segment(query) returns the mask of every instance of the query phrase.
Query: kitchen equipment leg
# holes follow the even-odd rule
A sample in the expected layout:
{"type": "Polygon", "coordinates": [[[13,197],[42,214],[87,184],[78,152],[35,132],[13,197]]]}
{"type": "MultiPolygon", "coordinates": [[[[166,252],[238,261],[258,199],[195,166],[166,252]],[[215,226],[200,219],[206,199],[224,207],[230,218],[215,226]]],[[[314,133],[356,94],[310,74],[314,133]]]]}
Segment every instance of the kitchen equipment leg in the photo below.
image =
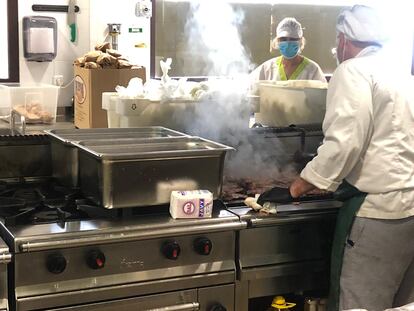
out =
{"type": "Polygon", "coordinates": [[[249,298],[248,290],[248,281],[236,281],[235,286],[235,310],[240,311],[248,311],[248,296],[249,298]]]}

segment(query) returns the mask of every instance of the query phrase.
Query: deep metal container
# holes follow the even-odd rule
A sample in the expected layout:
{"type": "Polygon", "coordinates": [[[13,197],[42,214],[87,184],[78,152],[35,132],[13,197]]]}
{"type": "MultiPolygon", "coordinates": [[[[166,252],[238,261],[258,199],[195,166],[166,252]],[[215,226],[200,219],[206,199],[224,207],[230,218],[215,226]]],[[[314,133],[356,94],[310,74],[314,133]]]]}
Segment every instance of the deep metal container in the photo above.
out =
{"type": "Polygon", "coordinates": [[[2,136],[0,134],[0,179],[10,179],[33,178],[48,176],[50,176],[52,172],[51,160],[50,143],[48,137],[45,135],[30,135],[2,136]]]}
{"type": "Polygon", "coordinates": [[[138,128],[124,128],[102,129],[71,129],[51,130],[45,131],[50,137],[51,143],[53,170],[53,176],[59,180],[64,185],[70,187],[79,187],[79,182],[78,149],[72,144],[81,141],[91,140],[102,141],[128,139],[142,139],[151,138],[174,137],[184,137],[188,135],[162,127],[140,127],[138,128]]]}
{"type": "Polygon", "coordinates": [[[118,142],[107,143],[103,142],[80,142],[74,145],[79,146],[79,161],[80,183],[82,192],[95,203],[108,209],[159,205],[169,203],[171,191],[176,190],[186,190],[203,189],[211,191],[215,199],[220,195],[222,186],[224,161],[226,152],[233,148],[197,137],[183,137],[181,138],[165,138],[118,142]]]}

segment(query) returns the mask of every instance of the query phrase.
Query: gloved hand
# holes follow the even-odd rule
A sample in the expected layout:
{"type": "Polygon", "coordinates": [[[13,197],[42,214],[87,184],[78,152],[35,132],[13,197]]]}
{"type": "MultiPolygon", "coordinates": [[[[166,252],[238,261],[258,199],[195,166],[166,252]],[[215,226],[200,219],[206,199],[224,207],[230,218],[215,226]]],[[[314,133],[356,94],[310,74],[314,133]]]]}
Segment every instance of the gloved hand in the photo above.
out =
{"type": "Polygon", "coordinates": [[[262,193],[257,200],[257,203],[263,206],[264,202],[285,203],[289,203],[294,201],[294,198],[291,196],[289,188],[288,188],[275,187],[262,193]]]}

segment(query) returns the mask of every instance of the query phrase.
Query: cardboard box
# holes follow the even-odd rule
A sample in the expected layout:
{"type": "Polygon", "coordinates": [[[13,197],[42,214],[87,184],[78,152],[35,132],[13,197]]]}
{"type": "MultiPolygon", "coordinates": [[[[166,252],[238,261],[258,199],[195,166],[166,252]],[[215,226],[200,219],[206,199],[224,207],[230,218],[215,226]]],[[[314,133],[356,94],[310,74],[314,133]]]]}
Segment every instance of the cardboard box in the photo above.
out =
{"type": "Polygon", "coordinates": [[[75,77],[74,82],[74,88],[75,92],[74,96],[75,100],[75,126],[79,128],[107,128],[107,119],[106,110],[102,110],[102,93],[115,91],[115,87],[118,85],[126,86],[132,77],[140,77],[145,83],[145,68],[143,67],[136,69],[86,69],[75,65],[74,70],[75,77]]]}

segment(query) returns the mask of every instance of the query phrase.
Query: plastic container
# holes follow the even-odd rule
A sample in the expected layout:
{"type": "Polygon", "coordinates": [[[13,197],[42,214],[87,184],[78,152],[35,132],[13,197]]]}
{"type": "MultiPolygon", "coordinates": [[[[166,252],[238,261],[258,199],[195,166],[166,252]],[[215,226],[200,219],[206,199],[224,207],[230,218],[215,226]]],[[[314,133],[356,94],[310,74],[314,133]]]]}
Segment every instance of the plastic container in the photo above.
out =
{"type": "Polygon", "coordinates": [[[181,131],[186,129],[186,125],[194,119],[195,115],[195,105],[200,103],[194,101],[182,100],[164,102],[160,101],[154,101],[144,98],[124,98],[110,94],[115,93],[103,93],[102,104],[102,108],[107,110],[108,124],[109,129],[119,127],[124,128],[150,126],[162,126],[181,131]]]}
{"type": "Polygon", "coordinates": [[[108,128],[119,128],[120,126],[120,117],[118,113],[117,115],[116,109],[118,94],[117,92],[103,92],[102,95],[102,109],[106,110],[107,112],[108,128]]]}
{"type": "Polygon", "coordinates": [[[237,122],[244,121],[247,128],[251,114],[251,108],[257,100],[253,97],[249,98],[231,97],[223,97],[203,99],[199,101],[188,99],[149,100],[148,98],[124,98],[118,96],[116,101],[110,104],[108,99],[102,102],[102,108],[108,111],[108,124],[113,119],[119,120],[119,123],[115,122],[108,127],[119,127],[123,128],[136,127],[161,126],[180,131],[186,132],[190,128],[206,126],[204,122],[209,122],[213,119],[211,115],[223,116],[224,115],[233,115],[237,113],[237,122]],[[240,105],[237,105],[237,110],[231,105],[222,105],[229,100],[233,100],[240,101],[240,105]],[[116,115],[113,114],[114,105],[116,115]]]}
{"type": "MultiPolygon", "coordinates": [[[[181,131],[185,131],[189,122],[195,118],[195,103],[164,103],[156,101],[148,101],[144,102],[145,108],[141,108],[141,113],[124,108],[128,105],[119,105],[117,106],[120,117],[120,127],[131,127],[154,126],[162,126],[181,131]]],[[[131,107],[133,104],[129,103],[131,107]]]]}
{"type": "Polygon", "coordinates": [[[326,109],[326,100],[327,84],[319,81],[307,80],[294,80],[292,81],[276,82],[262,81],[258,83],[259,97],[260,95],[259,106],[259,110],[255,115],[255,121],[266,126],[283,127],[295,124],[322,123],[326,109]]]}
{"type": "Polygon", "coordinates": [[[4,85],[0,85],[0,99],[1,97],[0,104],[0,120],[3,120],[9,122],[10,120],[11,108],[9,95],[10,97],[9,89],[8,87],[4,85]]]}
{"type": "Polygon", "coordinates": [[[44,123],[48,124],[56,122],[56,117],[58,94],[59,88],[58,86],[43,84],[30,85],[20,84],[11,84],[9,85],[1,85],[1,92],[5,94],[5,101],[2,96],[3,106],[10,108],[4,108],[9,111],[13,110],[25,118],[26,123],[44,123]]]}

